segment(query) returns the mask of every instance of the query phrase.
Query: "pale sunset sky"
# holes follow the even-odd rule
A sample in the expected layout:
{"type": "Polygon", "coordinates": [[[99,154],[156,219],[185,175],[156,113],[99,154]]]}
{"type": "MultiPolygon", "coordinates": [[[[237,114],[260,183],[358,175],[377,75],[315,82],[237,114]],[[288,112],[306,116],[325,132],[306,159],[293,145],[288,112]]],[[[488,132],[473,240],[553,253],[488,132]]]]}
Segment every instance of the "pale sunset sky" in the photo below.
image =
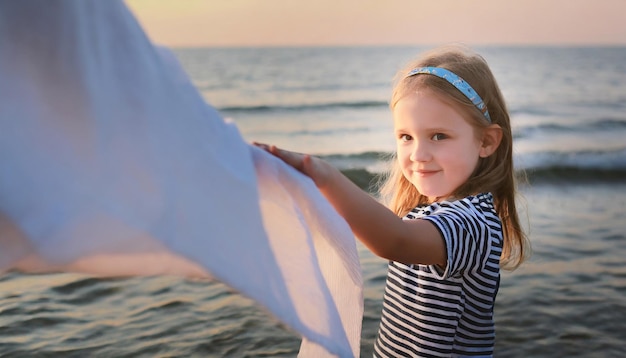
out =
{"type": "Polygon", "coordinates": [[[364,45],[433,45],[452,42],[461,42],[472,45],[626,45],[626,0],[310,0],[125,0],[153,41],[159,44],[174,47],[229,46],[311,46],[364,45]]]}

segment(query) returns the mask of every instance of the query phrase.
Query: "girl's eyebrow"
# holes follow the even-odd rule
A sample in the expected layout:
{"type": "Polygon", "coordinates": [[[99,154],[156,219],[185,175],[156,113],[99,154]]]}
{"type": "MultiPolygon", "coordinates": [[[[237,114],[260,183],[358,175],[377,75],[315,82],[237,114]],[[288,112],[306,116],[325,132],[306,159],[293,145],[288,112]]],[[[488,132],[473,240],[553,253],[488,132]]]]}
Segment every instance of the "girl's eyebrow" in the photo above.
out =
{"type": "Polygon", "coordinates": [[[428,127],[430,128],[426,128],[426,130],[433,131],[448,131],[452,130],[452,128],[442,127],[428,127]]]}
{"type": "MultiPolygon", "coordinates": [[[[428,128],[423,128],[418,131],[420,132],[454,132],[454,128],[446,127],[426,127],[428,128]]],[[[416,130],[414,130],[408,129],[404,127],[397,127],[399,128],[394,128],[394,133],[407,132],[411,132],[416,130]]]]}
{"type": "Polygon", "coordinates": [[[443,132],[450,133],[455,132],[454,128],[446,127],[442,127],[438,126],[440,127],[430,127],[424,128],[420,131],[425,132],[443,132]]]}

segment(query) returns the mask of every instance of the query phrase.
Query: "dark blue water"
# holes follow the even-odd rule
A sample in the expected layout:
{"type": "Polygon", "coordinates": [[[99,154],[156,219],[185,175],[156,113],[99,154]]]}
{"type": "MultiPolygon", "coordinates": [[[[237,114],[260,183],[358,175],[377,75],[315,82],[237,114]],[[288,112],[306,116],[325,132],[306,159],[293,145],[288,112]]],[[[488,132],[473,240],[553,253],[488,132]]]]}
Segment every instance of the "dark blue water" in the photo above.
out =
{"type": "MultiPolygon", "coordinates": [[[[504,273],[496,308],[497,341],[496,357],[626,357],[626,91],[626,48],[478,48],[493,68],[512,113],[516,167],[527,172],[531,183],[521,186],[523,197],[522,218],[528,228],[534,251],[533,259],[513,273],[504,273]]],[[[101,279],[65,274],[28,275],[13,272],[0,277],[0,357],[294,357],[298,351],[299,337],[257,307],[253,302],[218,283],[169,277],[101,279]]],[[[246,139],[269,142],[295,150],[321,155],[366,183],[382,166],[381,157],[394,149],[390,115],[387,105],[393,74],[421,48],[390,47],[386,48],[189,49],[175,51],[204,97],[237,124],[246,139]]],[[[365,307],[361,355],[370,357],[381,311],[386,263],[359,246],[365,284],[365,307]]]]}

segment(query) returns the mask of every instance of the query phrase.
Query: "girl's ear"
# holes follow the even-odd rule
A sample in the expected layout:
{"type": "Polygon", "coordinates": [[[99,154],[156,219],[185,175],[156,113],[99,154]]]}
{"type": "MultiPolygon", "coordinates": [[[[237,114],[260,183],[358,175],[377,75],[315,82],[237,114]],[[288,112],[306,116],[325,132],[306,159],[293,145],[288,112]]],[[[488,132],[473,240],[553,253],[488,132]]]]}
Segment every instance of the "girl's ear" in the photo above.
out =
{"type": "Polygon", "coordinates": [[[502,139],[502,131],[501,127],[497,124],[492,124],[483,130],[483,136],[481,144],[481,148],[479,154],[480,158],[484,158],[488,157],[495,152],[499,145],[502,139]]]}

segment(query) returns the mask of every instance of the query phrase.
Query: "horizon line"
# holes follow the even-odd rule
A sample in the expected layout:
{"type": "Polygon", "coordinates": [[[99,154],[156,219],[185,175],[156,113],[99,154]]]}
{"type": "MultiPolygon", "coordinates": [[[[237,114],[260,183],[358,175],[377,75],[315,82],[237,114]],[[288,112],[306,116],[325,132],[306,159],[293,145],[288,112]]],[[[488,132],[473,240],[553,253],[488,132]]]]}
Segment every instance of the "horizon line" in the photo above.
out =
{"type": "Polygon", "coordinates": [[[192,44],[186,45],[182,44],[170,45],[152,41],[155,45],[175,49],[223,48],[224,49],[248,48],[252,49],[257,48],[362,48],[373,47],[384,48],[421,47],[430,48],[450,44],[461,44],[475,48],[626,48],[626,42],[622,43],[503,43],[475,44],[460,42],[447,42],[428,44],[429,43],[413,44],[387,44],[383,43],[379,44],[192,44]]]}

